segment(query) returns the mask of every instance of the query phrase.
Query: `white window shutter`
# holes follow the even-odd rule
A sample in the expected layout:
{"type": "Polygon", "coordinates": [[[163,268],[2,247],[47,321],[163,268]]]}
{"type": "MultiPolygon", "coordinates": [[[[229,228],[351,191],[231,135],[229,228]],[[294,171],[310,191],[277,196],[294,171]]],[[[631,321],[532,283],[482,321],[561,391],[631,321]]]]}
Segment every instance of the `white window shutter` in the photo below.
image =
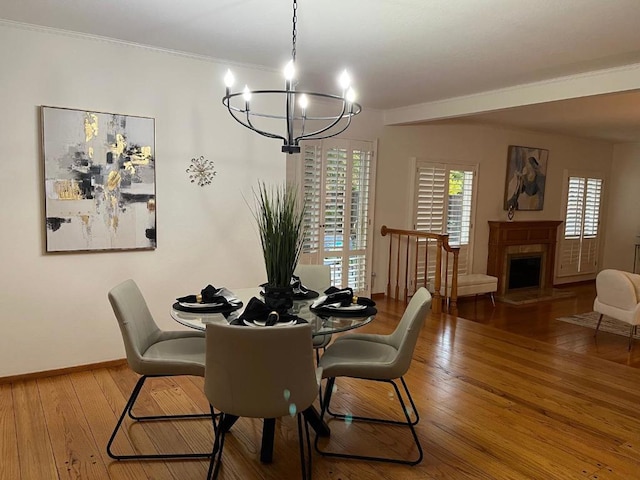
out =
{"type": "MultiPolygon", "coordinates": [[[[449,244],[460,248],[459,256],[458,273],[463,274],[468,273],[470,269],[471,236],[475,178],[475,167],[468,165],[459,165],[424,162],[418,162],[416,167],[414,209],[414,230],[436,233],[449,233],[449,244]]],[[[427,276],[432,277],[435,270],[435,247],[431,247],[428,255],[427,276]]],[[[418,280],[419,284],[424,278],[424,250],[422,246],[418,254],[418,280]]],[[[449,274],[451,274],[453,265],[449,264],[449,274]]]]}
{"type": "Polygon", "coordinates": [[[301,183],[306,201],[305,224],[308,230],[300,263],[330,265],[333,284],[339,287],[350,287],[361,296],[370,294],[369,276],[371,253],[369,211],[373,204],[373,185],[375,164],[373,143],[332,138],[315,142],[302,142],[303,179],[301,183]]]}
{"type": "Polygon", "coordinates": [[[305,204],[305,215],[304,219],[305,237],[301,261],[303,263],[317,263],[319,258],[321,231],[320,225],[321,221],[322,168],[322,159],[321,148],[319,142],[304,143],[300,160],[302,163],[302,176],[301,183],[305,204]]]}
{"type": "Polygon", "coordinates": [[[565,217],[565,239],[571,239],[580,238],[583,224],[584,200],[586,179],[577,177],[570,177],[568,181],[567,206],[565,217]]]}
{"type": "Polygon", "coordinates": [[[599,250],[599,221],[603,184],[603,178],[572,175],[567,177],[567,189],[564,233],[559,250],[558,276],[565,276],[589,274],[596,273],[599,250]]]}
{"type": "Polygon", "coordinates": [[[447,186],[446,169],[444,165],[428,164],[421,164],[417,166],[416,175],[416,181],[415,218],[414,229],[436,233],[444,233],[445,195],[445,191],[447,186]]]}
{"type": "Polygon", "coordinates": [[[344,243],[345,215],[347,180],[347,149],[336,147],[330,147],[325,150],[324,215],[323,223],[324,225],[324,247],[325,251],[342,250],[344,243]]]}

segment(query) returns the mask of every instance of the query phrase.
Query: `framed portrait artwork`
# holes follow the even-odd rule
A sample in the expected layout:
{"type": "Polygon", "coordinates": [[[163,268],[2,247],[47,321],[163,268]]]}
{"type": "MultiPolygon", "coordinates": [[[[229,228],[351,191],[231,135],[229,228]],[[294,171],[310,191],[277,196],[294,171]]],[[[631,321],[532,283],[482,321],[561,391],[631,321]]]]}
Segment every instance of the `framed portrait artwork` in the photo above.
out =
{"type": "Polygon", "coordinates": [[[549,151],[541,148],[518,146],[511,145],[508,149],[507,170],[504,203],[504,210],[542,210],[544,205],[544,199],[546,174],[549,151]]]}
{"type": "Polygon", "coordinates": [[[155,139],[155,122],[153,118],[44,106],[40,109],[42,114],[46,232],[46,252],[130,250],[135,249],[154,249],[156,245],[155,139]]]}

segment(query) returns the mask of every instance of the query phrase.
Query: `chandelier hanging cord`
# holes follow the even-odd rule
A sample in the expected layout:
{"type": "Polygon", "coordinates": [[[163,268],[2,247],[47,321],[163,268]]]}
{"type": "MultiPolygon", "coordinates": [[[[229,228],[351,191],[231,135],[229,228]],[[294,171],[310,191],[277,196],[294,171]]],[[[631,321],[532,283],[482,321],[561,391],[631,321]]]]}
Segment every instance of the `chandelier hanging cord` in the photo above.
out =
{"type": "Polygon", "coordinates": [[[297,0],[293,0],[292,33],[292,41],[291,60],[285,69],[285,90],[259,90],[251,91],[246,85],[242,92],[231,93],[230,89],[234,81],[232,73],[228,71],[225,77],[226,93],[222,100],[223,104],[234,119],[243,126],[263,136],[283,141],[282,151],[288,153],[296,153],[300,152],[299,142],[306,139],[320,139],[333,137],[343,132],[350,126],[352,117],[360,113],[362,109],[360,104],[355,102],[355,94],[350,86],[350,78],[345,70],[340,79],[343,91],[342,96],[333,94],[304,91],[296,91],[297,81],[295,73],[297,30],[297,0]],[[251,100],[252,96],[263,97],[269,95],[285,95],[286,115],[257,112],[251,109],[251,100]],[[339,102],[338,113],[334,115],[308,115],[307,110],[309,97],[327,101],[339,102]],[[253,121],[257,118],[285,121],[286,136],[270,132],[256,126],[253,121]],[[325,122],[325,125],[311,132],[304,133],[308,121],[317,122],[325,122]],[[299,135],[295,136],[294,132],[296,121],[300,127],[299,135]],[[300,113],[296,114],[296,99],[298,100],[300,113]],[[234,98],[236,102],[232,105],[234,98]],[[339,125],[342,120],[343,124],[339,125]]]}
{"type": "Polygon", "coordinates": [[[292,59],[295,65],[296,57],[296,48],[297,32],[296,28],[297,24],[297,0],[293,0],[293,9],[292,26],[293,24],[292,33],[292,59]]]}

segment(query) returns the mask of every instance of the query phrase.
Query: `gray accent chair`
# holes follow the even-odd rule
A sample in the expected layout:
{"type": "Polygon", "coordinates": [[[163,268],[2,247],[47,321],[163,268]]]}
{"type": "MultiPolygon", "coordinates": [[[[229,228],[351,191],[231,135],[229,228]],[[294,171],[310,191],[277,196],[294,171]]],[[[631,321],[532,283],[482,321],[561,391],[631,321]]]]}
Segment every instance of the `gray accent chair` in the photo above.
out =
{"type": "Polygon", "coordinates": [[[197,453],[173,453],[122,455],[113,453],[111,447],[126,415],[135,421],[144,421],[207,418],[215,420],[213,412],[206,414],[195,414],[136,416],[133,412],[133,408],[145,382],[150,377],[188,375],[204,377],[205,369],[205,344],[204,331],[164,331],[159,328],[153,318],[142,294],[135,282],[129,279],[116,286],[107,294],[119,325],[124,343],[128,365],[135,372],[141,375],[131,394],[107,444],[107,452],[110,457],[118,460],[127,459],[205,458],[210,456],[211,452],[197,453]]]}
{"type": "MultiPolygon", "coordinates": [[[[299,264],[296,268],[294,274],[298,276],[302,284],[306,287],[317,292],[321,295],[331,286],[331,270],[329,265],[303,265],[299,264]]],[[[313,346],[316,350],[316,359],[319,360],[319,349],[325,349],[332,339],[331,333],[326,335],[313,336],[313,346]]]]}
{"type": "Polygon", "coordinates": [[[298,431],[302,478],[311,478],[311,448],[307,421],[302,413],[311,406],[317,395],[321,371],[314,366],[311,324],[302,324],[284,327],[269,327],[259,328],[218,324],[208,324],[206,328],[206,365],[204,391],[212,407],[218,410],[221,414],[212,451],[207,479],[218,478],[227,428],[222,427],[225,423],[232,423],[239,417],[273,419],[290,415],[297,415],[298,431]],[[306,439],[306,462],[303,435],[306,439]]]}
{"type": "Polygon", "coordinates": [[[332,452],[320,449],[318,443],[318,435],[315,439],[315,449],[324,456],[359,459],[369,461],[381,461],[413,465],[420,463],[423,457],[423,451],[414,427],[419,422],[419,414],[403,377],[409,368],[420,331],[431,305],[431,295],[423,286],[414,294],[394,332],[388,335],[358,333],[346,334],[336,339],[326,350],[318,365],[323,369],[322,377],[328,379],[322,404],[321,419],[326,412],[335,417],[339,418],[408,426],[410,430],[418,452],[417,458],[410,459],[354,455],[342,452],[332,452]],[[331,412],[330,404],[336,377],[345,377],[391,383],[402,408],[406,421],[402,421],[340,414],[331,412]],[[396,382],[397,378],[401,381],[406,396],[413,410],[415,418],[413,421],[396,382]]]}

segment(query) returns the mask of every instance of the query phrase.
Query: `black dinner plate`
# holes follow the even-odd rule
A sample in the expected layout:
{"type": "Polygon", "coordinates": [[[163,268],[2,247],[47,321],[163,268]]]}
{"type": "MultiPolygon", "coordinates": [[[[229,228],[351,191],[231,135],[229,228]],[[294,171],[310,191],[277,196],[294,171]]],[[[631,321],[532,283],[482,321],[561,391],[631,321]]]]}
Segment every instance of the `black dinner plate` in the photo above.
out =
{"type": "Polygon", "coordinates": [[[223,314],[230,313],[241,308],[244,304],[240,301],[237,303],[218,306],[206,307],[199,307],[195,308],[183,306],[178,302],[174,303],[171,307],[175,310],[192,313],[219,313],[223,314]]]}
{"type": "Polygon", "coordinates": [[[372,306],[367,306],[363,309],[353,310],[343,310],[336,308],[329,308],[325,306],[315,307],[310,307],[310,311],[317,315],[323,316],[342,317],[366,317],[378,314],[377,313],[377,309],[372,306]]]}

